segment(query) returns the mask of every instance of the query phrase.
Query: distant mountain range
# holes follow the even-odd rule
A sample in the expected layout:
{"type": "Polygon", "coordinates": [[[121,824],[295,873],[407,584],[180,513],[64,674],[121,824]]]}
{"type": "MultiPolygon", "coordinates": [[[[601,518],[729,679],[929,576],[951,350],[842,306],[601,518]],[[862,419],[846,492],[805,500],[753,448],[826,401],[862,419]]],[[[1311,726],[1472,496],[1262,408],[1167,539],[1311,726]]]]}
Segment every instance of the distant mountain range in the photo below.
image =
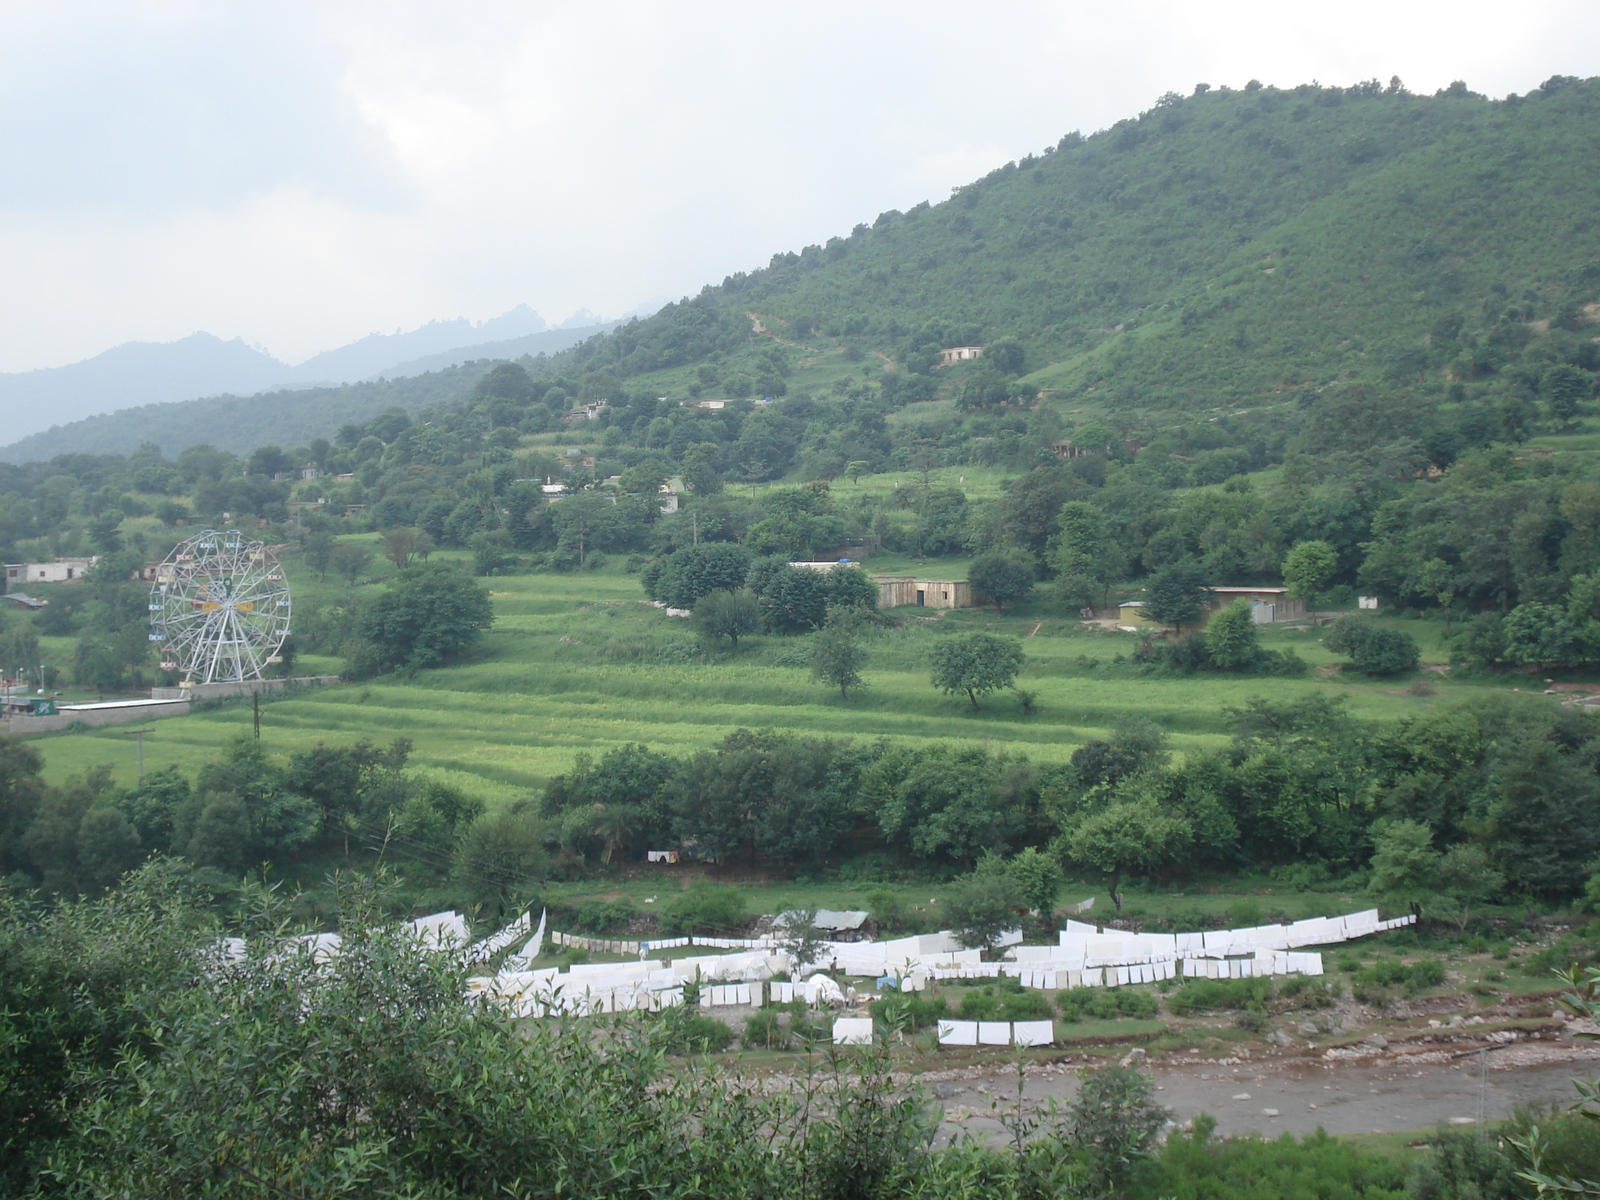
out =
{"type": "MultiPolygon", "coordinates": [[[[290,447],[330,433],[344,423],[363,423],[393,405],[411,411],[464,398],[493,360],[554,354],[616,327],[617,321],[550,329],[516,338],[464,346],[367,373],[369,377],[349,383],[245,384],[234,392],[200,398],[132,405],[57,425],[23,437],[0,449],[0,461],[23,463],[73,453],[126,454],[150,440],[172,455],[193,444],[205,442],[242,455],[268,442],[290,447]]],[[[192,342],[229,352],[236,348],[270,363],[276,362],[240,344],[198,334],[180,343],[136,348],[165,350],[192,342]]],[[[117,351],[57,371],[65,372],[97,364],[117,351]]],[[[28,376],[0,376],[0,384],[28,376]]],[[[221,361],[249,365],[247,357],[221,361]]],[[[371,337],[330,355],[360,347],[371,337]]],[[[10,403],[9,394],[0,392],[0,404],[10,403]]],[[[234,378],[250,379],[242,369],[234,378]]]]}
{"type": "MultiPolygon", "coordinates": [[[[555,354],[616,325],[583,310],[554,329],[525,304],[478,325],[464,318],[432,322],[409,332],[372,334],[292,366],[235,339],[228,342],[202,331],[172,343],[128,343],[69,366],[0,375],[0,432],[12,443],[0,449],[0,460],[22,462],[70,452],[126,453],[143,441],[188,436],[191,415],[165,411],[176,403],[211,398],[229,399],[277,393],[261,402],[270,410],[300,410],[288,393],[440,371],[466,361],[555,354]]],[[[262,422],[259,403],[252,419],[223,428],[207,440],[232,449],[232,433],[245,428],[293,443],[299,423],[292,418],[281,434],[271,432],[272,421],[262,422]]],[[[250,449],[256,441],[245,441],[238,448],[250,449]]],[[[362,397],[382,392],[363,388],[362,397]]]]}

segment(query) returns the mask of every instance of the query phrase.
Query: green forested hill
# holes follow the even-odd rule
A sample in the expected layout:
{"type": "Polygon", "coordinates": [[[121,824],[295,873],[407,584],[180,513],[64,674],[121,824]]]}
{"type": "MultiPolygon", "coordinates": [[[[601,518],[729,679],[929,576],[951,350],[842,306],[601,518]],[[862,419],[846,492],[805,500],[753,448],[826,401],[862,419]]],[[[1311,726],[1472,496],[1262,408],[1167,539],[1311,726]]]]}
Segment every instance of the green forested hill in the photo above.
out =
{"type": "MultiPolygon", "coordinates": [[[[1110,384],[1121,404],[1169,406],[1270,399],[1289,386],[1363,377],[1416,380],[1508,316],[1518,322],[1557,318],[1564,302],[1589,299],[1600,249],[1600,177],[1591,167],[1600,148],[1600,82],[1556,79],[1528,97],[1492,103],[1459,87],[1430,98],[1378,86],[1210,91],[1187,98],[1168,97],[1148,112],[1085,140],[1071,133],[1047,153],[1008,164],[935,206],[887,213],[826,245],[775,256],[768,268],[737,277],[573,354],[582,369],[619,381],[647,375],[668,386],[683,364],[713,362],[707,386],[771,383],[746,314],[815,351],[841,341],[884,354],[914,377],[939,343],[1016,339],[1032,382],[1071,394],[1110,384]]],[[[913,383],[907,399],[924,399],[927,386],[913,383]]]]}

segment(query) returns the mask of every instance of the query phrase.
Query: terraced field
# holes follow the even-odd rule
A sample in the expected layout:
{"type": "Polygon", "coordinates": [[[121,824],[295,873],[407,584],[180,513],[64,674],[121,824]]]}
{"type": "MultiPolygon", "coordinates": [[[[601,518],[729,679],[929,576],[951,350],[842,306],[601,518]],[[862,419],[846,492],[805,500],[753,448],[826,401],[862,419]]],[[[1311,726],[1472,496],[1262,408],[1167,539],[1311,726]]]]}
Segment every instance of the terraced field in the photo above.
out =
{"type": "MultiPolygon", "coordinates": [[[[1325,673],[1334,660],[1319,645],[1316,631],[1273,631],[1268,644],[1293,648],[1314,665],[1311,673],[1299,679],[1147,676],[1112,660],[1134,649],[1132,636],[1089,632],[1045,598],[998,618],[986,610],[943,614],[902,609],[902,623],[871,638],[866,689],[844,702],[808,677],[804,639],[761,637],[742,642],[739,654],[705,654],[685,624],[644,603],[637,578],[613,566],[582,574],[518,576],[490,580],[497,621],[475,661],[415,676],[325,688],[263,705],[262,734],[274,751],[287,752],[327,740],[412,738],[416,764],[492,802],[524,796],[570,766],[574,756],[633,741],[683,753],[744,727],[769,727],[835,737],[979,740],[1038,761],[1057,761],[1134,711],[1167,728],[1178,751],[1220,744],[1227,737],[1222,710],[1263,693],[1286,699],[1318,690],[1347,695],[1357,716],[1391,720],[1458,696],[1471,686],[1428,676],[1432,694],[1413,693],[1406,683],[1351,681],[1325,673]],[[1021,684],[1037,694],[1038,711],[1027,716],[1012,693],[991,696],[977,715],[929,686],[926,656],[935,638],[980,627],[1024,638],[1028,662],[1021,684]]],[[[146,770],[174,763],[191,766],[252,727],[248,703],[232,702],[191,716],[154,722],[145,739],[146,770]]],[[[37,739],[54,781],[105,762],[124,783],[136,772],[135,740],[114,728],[37,739]]],[[[1407,620],[1430,660],[1441,661],[1436,628],[1407,620]]],[[[339,594],[302,575],[296,581],[298,595],[339,594]]],[[[302,670],[338,669],[335,660],[301,659],[302,670]]]]}

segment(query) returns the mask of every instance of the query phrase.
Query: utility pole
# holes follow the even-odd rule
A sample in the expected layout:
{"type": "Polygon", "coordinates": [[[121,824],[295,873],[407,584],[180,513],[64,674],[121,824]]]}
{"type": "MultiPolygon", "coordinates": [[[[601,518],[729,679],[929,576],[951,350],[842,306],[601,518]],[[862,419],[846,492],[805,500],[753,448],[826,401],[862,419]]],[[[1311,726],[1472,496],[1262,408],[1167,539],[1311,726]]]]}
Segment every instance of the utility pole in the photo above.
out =
{"type": "Polygon", "coordinates": [[[259,693],[253,691],[252,696],[253,720],[253,731],[254,739],[260,741],[260,726],[259,693]]]}
{"type": "Polygon", "coordinates": [[[154,730],[150,728],[142,728],[138,729],[121,731],[126,735],[136,736],[138,751],[138,780],[142,783],[144,772],[143,739],[143,735],[154,730]]]}
{"type": "Polygon", "coordinates": [[[692,544],[698,546],[697,515],[697,510],[691,510],[692,544]]]}

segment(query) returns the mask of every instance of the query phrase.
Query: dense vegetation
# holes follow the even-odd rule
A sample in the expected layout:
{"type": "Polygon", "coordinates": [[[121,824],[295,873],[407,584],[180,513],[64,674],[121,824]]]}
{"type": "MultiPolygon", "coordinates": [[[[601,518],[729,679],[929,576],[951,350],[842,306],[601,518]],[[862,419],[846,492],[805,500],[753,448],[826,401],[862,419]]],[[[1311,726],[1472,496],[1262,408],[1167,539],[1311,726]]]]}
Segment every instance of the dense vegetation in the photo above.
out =
{"type": "MultiPolygon", "coordinates": [[[[109,693],[155,682],[136,568],[199,527],[242,526],[283,547],[297,574],[295,628],[282,670],[306,658],[373,682],[319,702],[288,698],[272,738],[221,744],[222,716],[164,724],[197,732],[135,783],[99,768],[95,737],[0,743],[0,869],[5,875],[1,1021],[82,978],[83,1009],[39,1008],[30,1043],[54,1071],[40,1093],[0,1093],[23,1117],[15,1170],[51,1152],[84,1195],[173,1169],[170,1190],[250,1191],[249,1172],[279,1171],[327,1194],[471,1194],[516,1169],[548,1191],[643,1190],[831,1194],[1297,1195],[1318,1175],[1356,1196],[1400,1195],[1407,1171],[1328,1140],[1217,1145],[1201,1129],[1150,1155],[1113,1142],[1147,1098],[1125,1074],[1031,1151],[929,1153],[921,1112],[865,1071],[810,1119],[668,1064],[670,1054],[722,1038],[716,1029],[622,1027],[611,1044],[534,1032],[535,1075],[507,1030],[459,1006],[459,979],[412,958],[324,890],[299,898],[298,916],[347,926],[374,971],[312,987],[308,964],[263,955],[221,989],[201,948],[221,930],[260,933],[283,914],[240,877],[261,863],[279,880],[384,856],[402,883],[380,906],[453,905],[491,922],[574,879],[612,880],[647,848],[688,846],[725,875],[938,886],[941,921],[983,947],[1030,909],[1049,915],[1068,869],[1122,901],[1124,887],[1239,875],[1368,895],[1450,939],[1499,936],[1485,907],[1600,904],[1600,737],[1592,714],[1501,683],[1589,676],[1600,661],[1600,469],[1593,431],[1600,274],[1592,162],[1600,82],[1555,79],[1531,96],[1492,104],[1458,86],[1425,98],[1391,87],[1205,90],[996,172],[941,204],[883,217],[562,355],[321,396],[321,418],[279,438],[0,466],[0,558],[101,555],[87,583],[49,587],[45,609],[0,612],[0,669],[47,664],[43,683],[109,693]],[[967,578],[992,614],[881,614],[863,572],[790,566],[862,551],[940,578],[967,578]],[[1205,614],[1206,586],[1283,583],[1296,600],[1344,615],[1301,636],[1256,625],[1246,604],[1205,614]],[[1183,636],[1134,639],[1079,626],[1079,611],[1132,595],[1183,636]],[[302,1143],[238,1138],[220,1158],[186,1152],[213,1104],[246,1127],[310,1129],[302,1143]],[[586,1109],[559,1129],[533,1110],[608,1089],[658,1106],[586,1109]],[[310,989],[318,1019],[279,1029],[287,996],[310,989]],[[748,1153],[752,1125],[785,1131],[769,1158],[748,1153]],[[940,368],[938,349],[982,343],[982,359],[940,368]],[[1357,590],[1415,623],[1352,613],[1357,590]],[[410,733],[453,736],[418,768],[410,733]],[[388,1021],[423,1006],[426,1038],[388,1021]],[[679,1138],[689,1112],[705,1119],[703,1144],[679,1138]],[[495,738],[524,757],[478,755],[495,738]],[[1366,710],[1316,690],[1338,683],[1366,710]],[[605,1153],[564,1155],[587,1137],[605,1153]]],[[[559,912],[576,929],[738,930],[751,916],[737,892],[702,885],[645,912],[615,897],[559,912]]],[[[1447,1145],[1410,1184],[1417,1196],[1515,1195],[1508,1152],[1447,1145]]],[[[1149,1017],[1153,993],[1058,996],[1066,1020],[1149,1017]]],[[[1192,982],[1168,998],[1172,1012],[1260,1006],[1262,988],[1192,982]]],[[[1037,1016],[1042,997],[997,983],[960,999],[970,1016],[1037,1016]]],[[[1438,984],[1431,960],[1357,971],[1363,995],[1438,984]]],[[[929,923],[887,894],[873,915],[887,929],[929,923]]],[[[1546,953],[1593,960],[1592,923],[1546,953]]]]}

